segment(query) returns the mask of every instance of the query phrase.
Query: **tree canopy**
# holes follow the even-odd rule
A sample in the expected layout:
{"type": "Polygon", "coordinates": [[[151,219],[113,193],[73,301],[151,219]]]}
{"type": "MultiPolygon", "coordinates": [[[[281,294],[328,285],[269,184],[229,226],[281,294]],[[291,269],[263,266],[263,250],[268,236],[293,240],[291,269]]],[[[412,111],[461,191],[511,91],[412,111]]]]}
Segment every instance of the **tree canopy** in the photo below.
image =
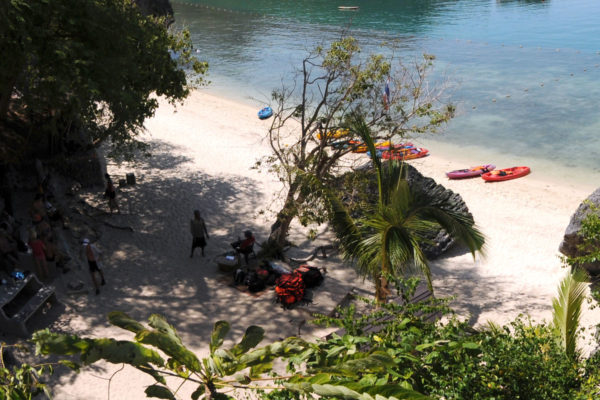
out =
{"type": "Polygon", "coordinates": [[[374,139],[389,139],[396,140],[421,134],[435,132],[454,116],[454,105],[443,102],[444,85],[430,85],[428,77],[433,65],[434,56],[426,55],[416,61],[404,63],[392,55],[386,56],[381,54],[361,55],[358,41],[350,36],[344,36],[327,47],[319,46],[304,59],[294,84],[286,86],[273,92],[274,112],[267,139],[271,146],[272,154],[260,162],[276,173],[284,185],[283,204],[277,218],[278,229],[273,238],[280,246],[284,243],[291,221],[298,216],[303,224],[311,222],[323,223],[326,219],[321,195],[311,184],[315,179],[325,185],[330,185],[332,179],[343,164],[342,158],[357,147],[352,141],[361,139],[349,126],[349,117],[356,114],[363,117],[368,127],[372,129],[374,139]]]}
{"type": "Polygon", "coordinates": [[[129,155],[142,144],[136,139],[146,118],[151,117],[158,106],[157,96],[164,96],[173,102],[187,97],[191,85],[202,84],[208,65],[195,59],[188,32],[171,33],[162,19],[143,16],[138,8],[129,0],[81,0],[76,3],[65,0],[7,0],[0,3],[0,35],[3,39],[0,43],[0,130],[1,139],[0,160],[16,160],[35,146],[44,146],[49,153],[58,153],[72,134],[85,131],[93,143],[110,142],[112,152],[129,155]],[[190,82],[187,73],[196,74],[190,82]]]}

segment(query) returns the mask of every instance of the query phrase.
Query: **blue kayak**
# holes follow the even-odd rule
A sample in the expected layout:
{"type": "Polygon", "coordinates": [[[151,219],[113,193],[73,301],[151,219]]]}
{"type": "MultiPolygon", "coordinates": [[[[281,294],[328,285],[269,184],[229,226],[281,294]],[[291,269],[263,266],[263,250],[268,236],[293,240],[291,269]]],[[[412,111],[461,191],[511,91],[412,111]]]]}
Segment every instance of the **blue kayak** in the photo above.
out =
{"type": "Polygon", "coordinates": [[[271,109],[272,108],[268,106],[263,108],[258,112],[258,118],[262,120],[267,119],[273,115],[273,110],[271,109]]]}

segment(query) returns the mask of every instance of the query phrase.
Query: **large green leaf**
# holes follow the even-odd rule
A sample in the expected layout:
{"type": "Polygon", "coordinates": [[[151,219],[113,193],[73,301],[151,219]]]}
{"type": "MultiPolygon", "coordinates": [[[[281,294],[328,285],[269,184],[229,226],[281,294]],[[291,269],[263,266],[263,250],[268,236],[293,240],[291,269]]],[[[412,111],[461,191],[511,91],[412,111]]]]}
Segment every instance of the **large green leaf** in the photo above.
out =
{"type": "Polygon", "coordinates": [[[195,372],[199,372],[201,368],[199,359],[191,351],[184,347],[178,339],[167,333],[163,333],[156,331],[151,331],[145,330],[138,333],[135,338],[138,342],[151,345],[157,347],[169,356],[174,358],[181,364],[185,366],[190,370],[195,372]]]}
{"type": "Polygon", "coordinates": [[[345,376],[357,376],[364,373],[369,372],[385,371],[387,367],[395,366],[394,360],[385,352],[375,352],[364,357],[350,360],[337,364],[329,368],[319,368],[319,371],[328,372],[345,376]]]}
{"type": "Polygon", "coordinates": [[[50,332],[47,328],[36,332],[33,334],[32,339],[36,344],[36,354],[51,354],[67,355],[80,354],[88,348],[89,342],[74,335],[64,335],[50,332]]]}
{"type": "Polygon", "coordinates": [[[137,334],[139,332],[145,329],[144,326],[137,321],[133,319],[125,313],[118,311],[113,311],[108,314],[108,319],[110,323],[123,329],[128,330],[137,334]]]}
{"type": "Polygon", "coordinates": [[[211,335],[210,348],[210,353],[213,354],[215,350],[219,348],[222,344],[226,335],[229,331],[231,325],[226,321],[221,321],[217,321],[214,325],[213,330],[211,335]]]}
{"type": "Polygon", "coordinates": [[[252,366],[264,363],[268,363],[282,356],[287,356],[300,353],[306,349],[308,345],[304,340],[294,337],[290,337],[280,342],[276,342],[270,345],[257,349],[248,352],[239,357],[238,362],[239,360],[240,369],[250,366],[252,366]]]}
{"type": "Polygon", "coordinates": [[[174,395],[172,393],[167,387],[158,385],[152,385],[148,387],[147,387],[145,391],[147,397],[152,397],[156,398],[172,400],[176,400],[174,395]]]}
{"type": "Polygon", "coordinates": [[[263,328],[254,325],[247,328],[245,333],[241,341],[230,350],[235,356],[239,356],[245,353],[252,348],[256,346],[263,340],[265,332],[263,328]]]}
{"type": "Polygon", "coordinates": [[[172,338],[174,342],[175,341],[181,345],[183,345],[181,339],[177,333],[174,327],[167,322],[163,316],[156,314],[152,314],[149,319],[149,325],[154,328],[161,333],[165,334],[172,338]]]}
{"type": "Polygon", "coordinates": [[[102,359],[112,363],[126,363],[134,366],[148,364],[160,366],[164,366],[164,361],[156,351],[145,347],[138,343],[127,341],[120,341],[105,338],[99,339],[83,339],[73,335],[67,335],[51,333],[47,330],[35,332],[32,339],[36,344],[36,352],[43,354],[53,354],[68,355],[79,354],[83,363],[88,365],[102,359]]]}
{"type": "Polygon", "coordinates": [[[134,342],[126,341],[119,341],[108,338],[102,338],[100,339],[86,339],[90,344],[86,351],[82,352],[81,356],[82,362],[88,365],[102,359],[115,364],[126,363],[134,366],[148,364],[152,364],[160,366],[164,366],[164,361],[157,352],[153,350],[134,342]]]}

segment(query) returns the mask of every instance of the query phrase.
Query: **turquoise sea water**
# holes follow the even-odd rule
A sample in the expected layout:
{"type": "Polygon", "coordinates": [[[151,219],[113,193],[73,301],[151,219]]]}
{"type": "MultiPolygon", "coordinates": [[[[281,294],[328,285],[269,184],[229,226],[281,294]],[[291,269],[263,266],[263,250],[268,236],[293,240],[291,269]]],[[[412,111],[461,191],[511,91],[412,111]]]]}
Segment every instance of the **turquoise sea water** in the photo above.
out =
{"type": "Polygon", "coordinates": [[[410,59],[423,53],[436,54],[436,71],[453,81],[452,100],[459,103],[459,114],[448,127],[445,134],[433,140],[443,142],[448,152],[457,151],[466,144],[475,155],[478,148],[500,155],[512,165],[535,165],[571,170],[572,177],[584,181],[600,177],[600,22],[600,1],[596,0],[349,0],[324,1],[314,0],[251,0],[198,0],[187,3],[174,2],[176,26],[189,28],[200,58],[210,62],[210,91],[258,106],[254,99],[268,101],[270,91],[286,79],[309,49],[322,42],[328,42],[340,36],[341,30],[348,27],[366,51],[377,51],[381,41],[400,40],[402,56],[410,59]],[[359,11],[338,11],[338,5],[358,5],[359,11]]]}

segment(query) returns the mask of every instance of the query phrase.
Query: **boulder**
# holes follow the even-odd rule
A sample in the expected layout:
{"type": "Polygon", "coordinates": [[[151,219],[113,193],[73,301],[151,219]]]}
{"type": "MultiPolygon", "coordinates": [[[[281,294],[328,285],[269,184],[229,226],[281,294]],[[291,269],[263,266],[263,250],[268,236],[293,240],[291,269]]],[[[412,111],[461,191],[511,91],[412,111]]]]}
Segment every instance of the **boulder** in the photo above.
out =
{"type": "MultiPolygon", "coordinates": [[[[570,222],[566,229],[562,242],[559,247],[559,251],[563,254],[569,257],[575,257],[583,255],[577,248],[583,240],[580,234],[581,226],[582,222],[591,211],[590,203],[600,207],[600,188],[598,188],[585,200],[581,203],[571,218],[570,222]]],[[[595,275],[600,274],[600,262],[596,262],[584,265],[584,268],[591,274],[595,275]]]]}
{"type": "MultiPolygon", "coordinates": [[[[462,197],[458,194],[440,184],[436,183],[434,179],[422,175],[416,168],[406,163],[404,167],[408,169],[407,179],[411,187],[423,192],[434,195],[441,200],[447,201],[449,205],[448,209],[465,215],[474,225],[474,219],[462,197]]],[[[432,260],[440,256],[453,246],[456,241],[443,229],[431,233],[428,237],[432,243],[427,243],[422,246],[424,252],[428,259],[432,260]]]]}

